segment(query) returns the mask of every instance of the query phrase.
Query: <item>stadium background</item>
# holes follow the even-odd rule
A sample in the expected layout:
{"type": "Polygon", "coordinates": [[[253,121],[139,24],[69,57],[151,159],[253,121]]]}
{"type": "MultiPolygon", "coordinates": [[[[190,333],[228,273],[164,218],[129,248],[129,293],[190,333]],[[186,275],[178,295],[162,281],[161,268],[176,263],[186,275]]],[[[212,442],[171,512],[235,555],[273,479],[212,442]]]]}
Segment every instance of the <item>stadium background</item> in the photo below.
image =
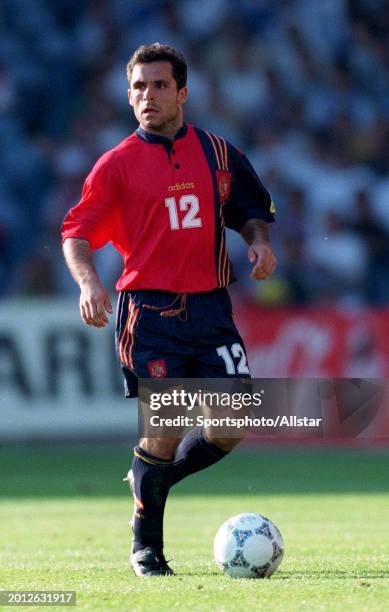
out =
{"type": "MultiPolygon", "coordinates": [[[[339,440],[339,427],[327,428],[327,440],[269,441],[238,449],[220,464],[180,483],[169,497],[166,525],[167,554],[180,575],[170,583],[139,584],[128,572],[130,497],[120,478],[127,472],[136,430],[136,407],[123,399],[120,375],[113,351],[113,326],[99,331],[83,326],[78,315],[78,291],[63,265],[58,230],[66,210],[78,200],[83,179],[97,157],[136,127],[126,99],[125,63],[138,44],[159,41],[175,44],[186,54],[190,67],[187,119],[220,134],[245,150],[279,207],[271,238],[280,264],[273,278],[255,285],[248,278],[247,250],[239,236],[229,235],[229,244],[239,282],[232,288],[235,313],[247,345],[253,375],[271,377],[328,377],[383,378],[389,375],[389,262],[388,89],[384,70],[389,52],[384,38],[389,22],[389,10],[384,0],[57,0],[0,0],[0,522],[3,527],[0,560],[0,589],[76,589],[79,607],[141,611],[174,609],[205,610],[386,610],[388,598],[388,412],[385,400],[379,413],[357,437],[339,440]],[[285,536],[286,554],[280,572],[264,584],[228,582],[214,569],[211,543],[219,525],[229,516],[245,511],[261,512],[274,520],[285,536]]],[[[96,256],[100,273],[111,292],[121,264],[109,246],[96,256]]]]}
{"type": "MultiPolygon", "coordinates": [[[[0,344],[0,378],[2,402],[0,435],[3,439],[124,433],[134,424],[134,413],[121,397],[120,375],[113,356],[112,329],[100,331],[83,328],[78,316],[78,291],[62,261],[58,231],[65,212],[78,200],[84,177],[102,151],[115,145],[136,127],[126,96],[125,64],[140,43],[162,41],[177,46],[188,58],[190,95],[185,118],[225,137],[246,151],[277,205],[277,221],[272,227],[272,238],[279,263],[275,276],[263,283],[250,282],[246,249],[240,236],[229,233],[229,247],[239,282],[232,287],[236,317],[247,343],[253,375],[271,377],[384,377],[389,375],[389,262],[388,89],[384,68],[388,51],[384,35],[389,16],[387,3],[380,0],[289,0],[273,2],[269,0],[93,1],[3,0],[0,6],[0,344]]],[[[108,246],[96,254],[98,269],[111,292],[120,269],[120,259],[108,246]]],[[[376,430],[383,433],[381,421],[376,430]]]]}

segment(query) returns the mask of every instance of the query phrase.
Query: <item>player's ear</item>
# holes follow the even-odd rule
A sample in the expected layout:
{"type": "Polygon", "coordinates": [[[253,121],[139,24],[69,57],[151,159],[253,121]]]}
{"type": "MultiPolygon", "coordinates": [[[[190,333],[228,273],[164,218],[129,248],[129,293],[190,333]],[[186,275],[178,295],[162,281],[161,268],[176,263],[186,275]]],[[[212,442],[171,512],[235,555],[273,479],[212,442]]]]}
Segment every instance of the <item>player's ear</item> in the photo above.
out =
{"type": "Polygon", "coordinates": [[[185,86],[178,91],[178,101],[180,104],[184,104],[186,102],[188,95],[188,88],[185,86]]]}
{"type": "Polygon", "coordinates": [[[128,97],[129,103],[132,107],[133,105],[131,94],[131,90],[129,87],[128,92],[128,97]]]}

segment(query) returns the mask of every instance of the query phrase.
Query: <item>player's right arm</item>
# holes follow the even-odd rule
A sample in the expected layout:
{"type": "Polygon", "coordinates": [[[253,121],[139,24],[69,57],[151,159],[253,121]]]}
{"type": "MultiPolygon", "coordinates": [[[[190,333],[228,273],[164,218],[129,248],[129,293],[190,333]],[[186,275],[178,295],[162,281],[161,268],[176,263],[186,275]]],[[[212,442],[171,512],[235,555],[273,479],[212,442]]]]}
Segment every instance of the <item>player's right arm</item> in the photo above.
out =
{"type": "Polygon", "coordinates": [[[74,279],[80,288],[80,315],[85,324],[99,328],[104,327],[108,322],[108,316],[113,311],[108,292],[102,283],[95,269],[91,252],[90,246],[88,241],[80,238],[67,238],[63,243],[63,251],[66,263],[74,279]]]}
{"type": "Polygon", "coordinates": [[[92,256],[93,251],[102,247],[114,238],[113,216],[118,187],[116,175],[116,166],[113,152],[109,151],[99,159],[87,177],[84,183],[81,199],[78,204],[69,210],[63,222],[61,229],[63,249],[66,263],[74,279],[80,288],[80,311],[81,317],[85,324],[97,327],[104,327],[108,322],[108,315],[112,313],[112,308],[108,292],[102,283],[95,269],[92,256]]]}

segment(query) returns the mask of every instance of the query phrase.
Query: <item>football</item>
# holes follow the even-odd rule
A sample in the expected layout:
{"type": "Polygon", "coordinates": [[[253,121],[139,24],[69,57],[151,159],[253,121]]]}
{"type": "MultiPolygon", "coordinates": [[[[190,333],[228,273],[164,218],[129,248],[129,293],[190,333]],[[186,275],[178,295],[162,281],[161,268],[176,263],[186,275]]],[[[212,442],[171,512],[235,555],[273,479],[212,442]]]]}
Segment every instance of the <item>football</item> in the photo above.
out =
{"type": "Polygon", "coordinates": [[[275,572],[282,560],[284,553],[284,543],[280,531],[268,518],[256,513],[244,513],[232,517],[223,523],[217,532],[214,542],[214,554],[215,560],[222,572],[233,578],[268,578],[275,572]]]}

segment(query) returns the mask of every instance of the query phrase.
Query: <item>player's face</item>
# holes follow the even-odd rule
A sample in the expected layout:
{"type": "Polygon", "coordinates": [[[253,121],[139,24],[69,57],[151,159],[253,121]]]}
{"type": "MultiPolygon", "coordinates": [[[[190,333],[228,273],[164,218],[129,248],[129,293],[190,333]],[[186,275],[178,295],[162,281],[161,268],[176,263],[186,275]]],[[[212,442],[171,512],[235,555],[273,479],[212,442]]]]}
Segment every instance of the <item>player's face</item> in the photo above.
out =
{"type": "Polygon", "coordinates": [[[167,61],[158,61],[147,64],[136,64],[133,69],[130,86],[128,91],[129,101],[134,110],[135,115],[142,128],[148,131],[163,135],[169,136],[180,128],[183,121],[182,106],[187,97],[187,87],[177,90],[177,84],[173,76],[171,63],[167,61]]]}

